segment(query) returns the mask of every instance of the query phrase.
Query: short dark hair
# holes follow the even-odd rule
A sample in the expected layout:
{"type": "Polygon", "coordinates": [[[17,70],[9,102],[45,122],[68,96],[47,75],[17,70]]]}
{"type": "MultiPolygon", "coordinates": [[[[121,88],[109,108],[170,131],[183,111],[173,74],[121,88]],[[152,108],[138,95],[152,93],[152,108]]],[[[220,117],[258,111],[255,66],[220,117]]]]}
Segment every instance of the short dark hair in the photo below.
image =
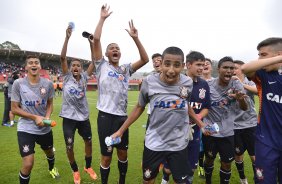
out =
{"type": "Polygon", "coordinates": [[[234,62],[233,60],[234,64],[242,65],[245,64],[243,61],[239,60],[234,60],[234,62]]]}
{"type": "Polygon", "coordinates": [[[226,57],[221,58],[218,63],[218,68],[220,68],[223,63],[226,62],[233,62],[234,64],[233,58],[230,56],[224,56],[226,57]]]}
{"type": "Polygon", "coordinates": [[[201,52],[195,51],[190,51],[186,56],[186,63],[191,63],[191,64],[196,61],[205,61],[205,57],[201,52]]]}
{"type": "Polygon", "coordinates": [[[151,58],[153,59],[157,57],[161,57],[163,56],[159,53],[154,53],[156,54],[153,54],[151,58]]]}
{"type": "Polygon", "coordinates": [[[27,60],[31,58],[35,58],[39,60],[40,62],[39,56],[35,55],[27,55],[25,61],[25,65],[27,65],[27,60]]]}
{"type": "Polygon", "coordinates": [[[207,58],[205,58],[205,60],[210,62],[211,66],[212,64],[212,63],[211,59],[207,58]]]}
{"type": "Polygon", "coordinates": [[[179,55],[182,57],[182,62],[184,62],[184,55],[183,51],[179,48],[174,46],[173,46],[166,48],[163,52],[162,56],[163,58],[166,54],[179,55]]]}
{"type": "Polygon", "coordinates": [[[260,42],[257,46],[257,50],[258,50],[262,47],[271,46],[273,46],[274,49],[280,51],[282,50],[282,38],[278,37],[272,37],[268,38],[260,42]]]}

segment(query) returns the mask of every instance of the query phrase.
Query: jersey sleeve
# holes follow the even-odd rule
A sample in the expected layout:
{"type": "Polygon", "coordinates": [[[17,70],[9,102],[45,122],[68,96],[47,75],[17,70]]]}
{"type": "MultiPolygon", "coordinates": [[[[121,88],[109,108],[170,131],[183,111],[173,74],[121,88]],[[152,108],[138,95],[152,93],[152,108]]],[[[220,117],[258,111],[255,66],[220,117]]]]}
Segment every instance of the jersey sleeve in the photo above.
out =
{"type": "Polygon", "coordinates": [[[147,79],[144,79],[142,83],[139,95],[139,99],[138,101],[140,106],[145,107],[148,102],[149,102],[148,91],[148,83],[147,79]]]}
{"type": "Polygon", "coordinates": [[[18,102],[22,101],[21,100],[20,93],[20,89],[19,80],[16,80],[13,85],[12,88],[11,101],[18,102]]]}

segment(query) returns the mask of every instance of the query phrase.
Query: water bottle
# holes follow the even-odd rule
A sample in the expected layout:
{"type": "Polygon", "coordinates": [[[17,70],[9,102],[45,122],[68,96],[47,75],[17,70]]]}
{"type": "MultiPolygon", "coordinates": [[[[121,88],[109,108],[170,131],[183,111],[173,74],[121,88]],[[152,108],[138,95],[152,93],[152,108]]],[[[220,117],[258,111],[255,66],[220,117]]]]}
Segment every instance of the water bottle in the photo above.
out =
{"type": "Polygon", "coordinates": [[[220,132],[219,131],[219,127],[217,123],[212,123],[214,124],[207,124],[207,127],[206,125],[204,129],[212,133],[213,134],[220,132]]]}
{"type": "Polygon", "coordinates": [[[43,121],[44,125],[51,126],[52,127],[56,126],[56,122],[54,120],[44,119],[43,121]]]}
{"type": "Polygon", "coordinates": [[[74,31],[75,27],[75,26],[74,22],[69,22],[68,24],[71,30],[74,31]]]}
{"type": "Polygon", "coordinates": [[[116,137],[114,140],[112,137],[109,136],[105,138],[105,143],[107,146],[111,146],[117,144],[119,144],[121,142],[121,138],[120,137],[116,137]]]}

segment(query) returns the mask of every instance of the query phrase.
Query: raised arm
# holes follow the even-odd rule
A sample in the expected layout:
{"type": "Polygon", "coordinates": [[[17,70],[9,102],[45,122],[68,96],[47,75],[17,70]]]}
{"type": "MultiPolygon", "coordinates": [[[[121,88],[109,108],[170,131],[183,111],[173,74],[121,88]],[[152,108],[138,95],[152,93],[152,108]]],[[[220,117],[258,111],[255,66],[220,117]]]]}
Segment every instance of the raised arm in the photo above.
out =
{"type": "Polygon", "coordinates": [[[71,38],[72,30],[70,26],[68,26],[68,28],[66,30],[66,35],[65,39],[61,53],[60,59],[61,61],[62,73],[65,74],[68,72],[68,67],[66,54],[67,52],[68,43],[70,36],[71,38]]]}
{"type": "Polygon", "coordinates": [[[132,65],[133,70],[135,71],[144,66],[147,62],[148,64],[149,58],[146,51],[138,37],[138,31],[135,27],[133,23],[133,20],[130,21],[129,22],[129,26],[130,30],[126,29],[126,30],[132,38],[136,45],[138,49],[140,57],[140,59],[134,63],[132,65]]]}
{"type": "Polygon", "coordinates": [[[88,67],[87,72],[88,76],[91,76],[95,68],[95,62],[94,47],[94,39],[90,39],[91,36],[94,36],[92,35],[91,34],[88,38],[89,44],[90,44],[91,56],[91,62],[88,67]]]}
{"type": "Polygon", "coordinates": [[[246,74],[246,76],[250,78],[254,77],[256,71],[265,67],[273,64],[282,63],[282,55],[280,55],[273,57],[264,59],[260,59],[249,62],[241,66],[241,68],[242,72],[246,74]]]}
{"type": "Polygon", "coordinates": [[[103,55],[102,52],[102,48],[100,40],[101,38],[102,30],[104,22],[111,14],[113,12],[109,12],[110,7],[106,4],[101,7],[100,18],[95,30],[94,35],[94,46],[93,51],[95,60],[97,61],[101,59],[103,55]]]}

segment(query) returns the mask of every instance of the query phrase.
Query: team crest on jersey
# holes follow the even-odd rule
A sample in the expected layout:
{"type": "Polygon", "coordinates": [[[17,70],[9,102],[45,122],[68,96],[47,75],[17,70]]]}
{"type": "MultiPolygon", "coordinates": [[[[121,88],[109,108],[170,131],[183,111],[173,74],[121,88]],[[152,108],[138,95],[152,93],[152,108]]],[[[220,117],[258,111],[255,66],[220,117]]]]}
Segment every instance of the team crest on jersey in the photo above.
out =
{"type": "Polygon", "coordinates": [[[146,169],[144,173],[145,178],[150,178],[151,176],[151,172],[153,172],[148,169],[146,169]]]}
{"type": "Polygon", "coordinates": [[[113,149],[112,146],[108,146],[107,148],[107,152],[112,152],[113,149]]]}
{"type": "Polygon", "coordinates": [[[204,88],[200,88],[202,89],[199,89],[199,97],[200,99],[204,99],[206,95],[206,90],[204,88]]]}
{"type": "Polygon", "coordinates": [[[23,148],[23,152],[25,153],[29,152],[29,145],[24,145],[23,148]]]}
{"type": "Polygon", "coordinates": [[[125,74],[126,72],[126,70],[125,65],[124,67],[123,65],[118,68],[118,73],[121,74],[125,74]]]}
{"type": "Polygon", "coordinates": [[[46,95],[47,91],[46,88],[42,87],[40,87],[40,93],[42,96],[46,95]]]}
{"type": "Polygon", "coordinates": [[[180,97],[184,99],[188,98],[188,88],[183,86],[181,86],[180,89],[180,97]]]}
{"type": "Polygon", "coordinates": [[[263,173],[263,169],[256,168],[256,175],[259,180],[262,180],[264,178],[263,173]]]}

